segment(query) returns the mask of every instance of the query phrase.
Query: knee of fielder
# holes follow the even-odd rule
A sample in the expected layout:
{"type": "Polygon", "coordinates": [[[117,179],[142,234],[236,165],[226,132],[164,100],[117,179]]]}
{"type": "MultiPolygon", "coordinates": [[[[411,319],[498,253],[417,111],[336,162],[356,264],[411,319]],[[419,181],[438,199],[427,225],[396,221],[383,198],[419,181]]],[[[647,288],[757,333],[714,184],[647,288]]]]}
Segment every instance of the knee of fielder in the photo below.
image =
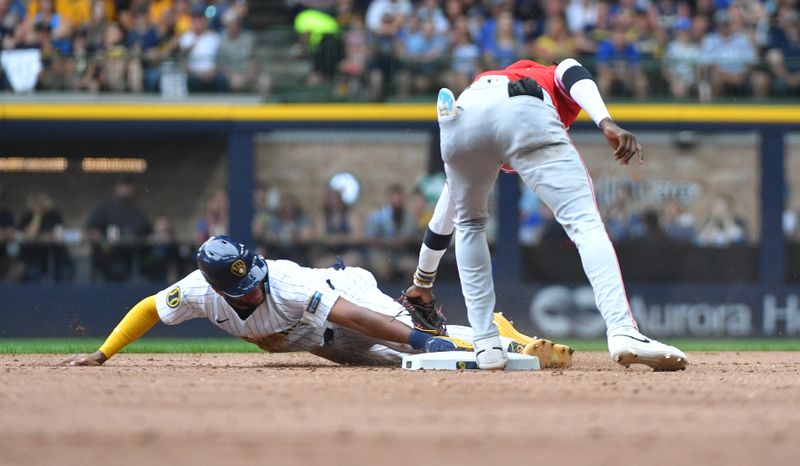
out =
{"type": "Polygon", "coordinates": [[[608,240],[608,235],[603,222],[598,214],[588,214],[576,218],[572,221],[564,223],[563,227],[568,236],[579,249],[584,245],[601,239],[608,240]]]}
{"type": "Polygon", "coordinates": [[[460,220],[455,223],[456,229],[462,232],[472,232],[477,233],[485,231],[487,227],[488,223],[488,217],[479,217],[472,219],[464,220],[460,220]]]}

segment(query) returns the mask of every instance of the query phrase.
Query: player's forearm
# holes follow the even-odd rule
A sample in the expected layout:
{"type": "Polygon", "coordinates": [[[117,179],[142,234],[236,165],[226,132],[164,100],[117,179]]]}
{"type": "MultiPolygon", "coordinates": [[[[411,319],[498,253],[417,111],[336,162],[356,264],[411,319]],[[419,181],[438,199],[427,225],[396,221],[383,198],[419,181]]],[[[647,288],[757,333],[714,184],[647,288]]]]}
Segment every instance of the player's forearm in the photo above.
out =
{"type": "Polygon", "coordinates": [[[593,77],[590,72],[574,59],[566,59],[559,64],[556,69],[556,76],[557,80],[561,86],[570,96],[592,119],[598,126],[603,119],[610,118],[609,113],[593,77]]]}
{"type": "Polygon", "coordinates": [[[406,344],[417,350],[426,349],[429,342],[436,337],[431,334],[412,328],[392,316],[379,313],[357,305],[340,297],[336,302],[328,315],[328,321],[345,327],[376,339],[406,344]]]}
{"type": "Polygon", "coordinates": [[[455,206],[449,191],[447,184],[445,184],[435,207],[433,214],[426,231],[420,251],[417,270],[414,275],[414,285],[425,288],[432,287],[440,261],[450,243],[454,229],[455,206]]]}
{"type": "Polygon", "coordinates": [[[110,358],[126,346],[141,337],[149,330],[160,320],[158,314],[156,306],[155,296],[151,296],[144,299],[134,306],[126,315],[108,337],[105,342],[100,348],[98,352],[102,354],[106,360],[110,358]]]}
{"type": "Polygon", "coordinates": [[[327,319],[333,323],[377,339],[402,343],[408,343],[413,329],[392,316],[375,312],[351,302],[343,298],[339,298],[331,309],[327,319]]]}

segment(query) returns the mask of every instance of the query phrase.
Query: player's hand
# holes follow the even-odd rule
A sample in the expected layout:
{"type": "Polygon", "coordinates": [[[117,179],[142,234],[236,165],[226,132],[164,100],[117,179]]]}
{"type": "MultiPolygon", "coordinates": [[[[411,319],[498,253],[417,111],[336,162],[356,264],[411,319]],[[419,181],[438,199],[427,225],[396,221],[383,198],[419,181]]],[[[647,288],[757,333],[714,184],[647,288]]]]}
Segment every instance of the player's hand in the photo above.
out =
{"type": "Polygon", "coordinates": [[[108,359],[102,352],[96,351],[95,353],[89,354],[80,354],[74,355],[62,361],[59,365],[72,366],[100,366],[108,359]]]}
{"type": "Polygon", "coordinates": [[[627,165],[635,156],[640,164],[644,162],[643,154],[641,145],[637,142],[635,136],[630,132],[621,128],[610,118],[606,118],[600,122],[600,128],[609,143],[615,150],[614,154],[615,160],[619,161],[621,165],[627,165]]]}

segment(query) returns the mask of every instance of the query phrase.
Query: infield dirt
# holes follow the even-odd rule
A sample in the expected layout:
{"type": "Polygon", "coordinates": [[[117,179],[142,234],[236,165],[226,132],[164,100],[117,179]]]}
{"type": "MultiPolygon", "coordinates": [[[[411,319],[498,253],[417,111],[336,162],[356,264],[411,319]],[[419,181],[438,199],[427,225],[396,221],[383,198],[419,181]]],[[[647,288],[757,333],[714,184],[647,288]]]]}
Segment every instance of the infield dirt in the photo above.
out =
{"type": "Polygon", "coordinates": [[[611,362],[606,353],[576,353],[575,367],[566,370],[519,373],[458,372],[407,372],[399,369],[339,367],[307,354],[119,355],[104,367],[80,368],[54,367],[63,356],[0,355],[0,465],[140,465],[145,464],[200,465],[258,464],[263,465],[476,465],[581,464],[602,465],[683,464],[796,464],[800,455],[800,353],[764,353],[692,353],[687,372],[655,374],[645,367],[625,369],[611,362]]]}

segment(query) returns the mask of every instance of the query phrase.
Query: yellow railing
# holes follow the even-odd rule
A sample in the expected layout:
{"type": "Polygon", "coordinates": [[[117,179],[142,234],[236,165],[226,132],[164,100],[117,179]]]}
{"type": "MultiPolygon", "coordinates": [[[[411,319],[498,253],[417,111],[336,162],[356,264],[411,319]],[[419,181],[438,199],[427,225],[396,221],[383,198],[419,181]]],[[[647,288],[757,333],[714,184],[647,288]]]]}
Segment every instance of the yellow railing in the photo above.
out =
{"type": "MultiPolygon", "coordinates": [[[[7,102],[0,104],[0,120],[64,120],[181,121],[325,121],[432,121],[436,118],[434,104],[205,104],[183,103],[25,103],[7,102]]],[[[800,122],[800,105],[763,105],[687,104],[642,104],[610,104],[610,112],[618,121],[639,122],[777,123],[795,124],[800,122]]],[[[589,120],[583,113],[579,120],[589,120]]]]}

